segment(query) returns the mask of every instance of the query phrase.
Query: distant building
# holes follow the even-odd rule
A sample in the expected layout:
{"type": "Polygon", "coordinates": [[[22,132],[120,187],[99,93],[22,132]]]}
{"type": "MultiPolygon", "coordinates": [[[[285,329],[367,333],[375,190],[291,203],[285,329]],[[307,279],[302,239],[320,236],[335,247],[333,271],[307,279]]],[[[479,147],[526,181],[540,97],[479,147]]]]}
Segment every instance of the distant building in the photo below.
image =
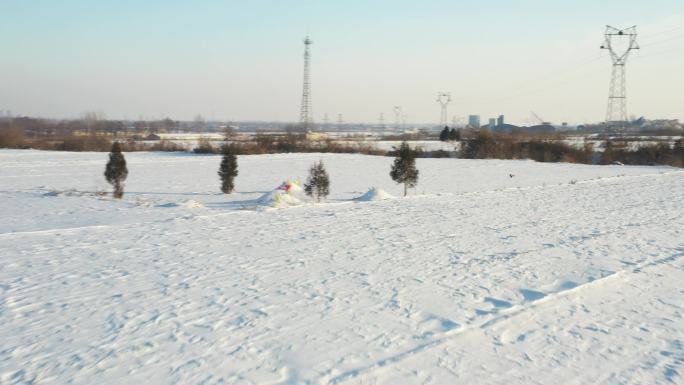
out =
{"type": "Polygon", "coordinates": [[[479,128],[481,127],[480,120],[480,116],[478,115],[469,115],[468,120],[468,125],[474,128],[479,128]]]}
{"type": "Polygon", "coordinates": [[[521,128],[518,126],[513,125],[504,123],[505,124],[498,125],[496,126],[492,129],[489,130],[492,131],[500,133],[510,133],[515,131],[519,131],[521,128]]]}
{"type": "Polygon", "coordinates": [[[503,126],[505,123],[504,115],[500,115],[497,120],[497,124],[495,125],[499,126],[503,126]]]}
{"type": "Polygon", "coordinates": [[[525,132],[526,131],[530,133],[550,133],[556,131],[556,128],[552,125],[544,123],[543,124],[532,126],[525,128],[525,132]]]}
{"type": "Polygon", "coordinates": [[[496,126],[496,118],[491,118],[490,117],[488,126],[491,128],[494,128],[492,127],[496,126]]]}

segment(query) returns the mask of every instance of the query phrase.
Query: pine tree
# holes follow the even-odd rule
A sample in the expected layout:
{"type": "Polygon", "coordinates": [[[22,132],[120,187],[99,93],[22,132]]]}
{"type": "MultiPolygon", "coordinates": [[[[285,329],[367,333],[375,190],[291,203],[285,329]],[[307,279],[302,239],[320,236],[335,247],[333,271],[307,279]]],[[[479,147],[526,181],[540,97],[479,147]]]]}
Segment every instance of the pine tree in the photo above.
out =
{"type": "Polygon", "coordinates": [[[110,183],[114,188],[113,194],[114,198],[121,199],[124,193],[124,182],[128,174],[125,158],[121,151],[121,147],[118,142],[114,142],[112,146],[108,161],[104,175],[108,183],[110,183]]]}
{"type": "Polygon", "coordinates": [[[310,167],[308,179],[304,186],[305,193],[309,196],[314,197],[318,202],[329,195],[329,177],[322,161],[319,162],[310,167]]]}
{"type": "Polygon", "coordinates": [[[226,194],[230,194],[234,189],[234,179],[238,174],[238,170],[237,157],[233,153],[229,145],[224,145],[222,148],[222,153],[223,155],[218,174],[221,180],[221,191],[226,194]]]}
{"type": "Polygon", "coordinates": [[[408,144],[404,141],[397,150],[397,155],[392,166],[390,174],[391,177],[395,182],[404,184],[404,196],[408,195],[406,190],[410,187],[415,187],[417,184],[419,172],[415,166],[416,152],[410,148],[408,144]]]}
{"type": "Polygon", "coordinates": [[[449,134],[450,132],[448,126],[445,126],[443,130],[440,133],[439,140],[444,142],[448,140],[449,138],[449,134]]]}
{"type": "Polygon", "coordinates": [[[454,128],[452,128],[448,133],[448,140],[451,141],[459,141],[460,139],[460,132],[458,131],[454,128]]]}

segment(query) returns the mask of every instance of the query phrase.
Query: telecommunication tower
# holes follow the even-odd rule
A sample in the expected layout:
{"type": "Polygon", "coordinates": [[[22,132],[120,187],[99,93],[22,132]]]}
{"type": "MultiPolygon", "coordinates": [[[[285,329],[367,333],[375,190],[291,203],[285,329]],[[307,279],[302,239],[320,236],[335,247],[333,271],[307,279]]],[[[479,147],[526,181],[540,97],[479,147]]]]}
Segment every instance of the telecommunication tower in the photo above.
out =
{"type": "Polygon", "coordinates": [[[606,114],[606,124],[619,126],[624,125],[627,121],[626,92],[626,74],[625,70],[626,62],[631,51],[639,48],[636,39],[637,35],[636,26],[624,29],[618,29],[611,26],[606,26],[604,44],[600,47],[609,51],[612,62],[612,73],[610,82],[607,111],[606,114]]]}
{"type": "Polygon", "coordinates": [[[440,105],[441,106],[440,123],[440,128],[445,127],[447,124],[447,106],[450,101],[451,103],[451,98],[450,93],[439,92],[438,94],[437,101],[440,105]]]}
{"type": "Polygon", "coordinates": [[[313,124],[312,112],[310,82],[310,47],[314,42],[307,36],[304,40],[305,51],[304,52],[304,65],[303,88],[300,115],[300,123],[304,129],[308,130],[312,128],[313,124]]]}

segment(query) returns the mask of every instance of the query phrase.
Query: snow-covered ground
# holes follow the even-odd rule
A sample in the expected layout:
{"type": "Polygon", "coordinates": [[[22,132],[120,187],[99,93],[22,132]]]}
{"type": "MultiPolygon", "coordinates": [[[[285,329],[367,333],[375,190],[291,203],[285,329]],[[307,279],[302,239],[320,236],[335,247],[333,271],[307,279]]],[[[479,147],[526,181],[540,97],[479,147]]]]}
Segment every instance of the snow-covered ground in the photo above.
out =
{"type": "Polygon", "coordinates": [[[354,201],[374,186],[399,198],[403,190],[388,178],[391,158],[356,155],[300,154],[239,157],[240,171],[234,195],[221,195],[216,174],[220,157],[167,153],[126,153],[130,173],[124,199],[118,202],[97,193],[109,189],[102,176],[107,154],[1,150],[0,165],[0,384],[557,384],[684,383],[684,171],[666,167],[597,166],[490,160],[419,159],[420,183],[410,197],[367,202],[354,201]],[[305,177],[308,166],[322,158],[332,178],[329,202],[275,210],[254,210],[257,199],[287,179],[305,177]]]}

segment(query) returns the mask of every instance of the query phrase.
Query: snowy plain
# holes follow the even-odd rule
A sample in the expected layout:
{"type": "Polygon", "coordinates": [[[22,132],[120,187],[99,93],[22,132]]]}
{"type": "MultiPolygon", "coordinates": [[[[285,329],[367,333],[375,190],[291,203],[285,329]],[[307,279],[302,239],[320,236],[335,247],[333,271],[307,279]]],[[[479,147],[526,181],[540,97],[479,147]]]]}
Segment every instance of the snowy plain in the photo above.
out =
{"type": "Polygon", "coordinates": [[[218,193],[218,156],[163,153],[127,153],[129,173],[124,200],[117,201],[98,193],[109,189],[102,176],[108,154],[0,150],[0,384],[456,384],[682,384],[684,380],[684,170],[667,167],[598,166],[491,160],[419,159],[420,182],[409,197],[372,202],[353,201],[374,186],[400,198],[403,189],[388,178],[391,158],[358,155],[292,154],[239,157],[240,172],[233,195],[218,193]],[[304,178],[309,165],[322,158],[332,178],[328,202],[284,209],[255,209],[254,201],[287,179],[304,178]]]}

